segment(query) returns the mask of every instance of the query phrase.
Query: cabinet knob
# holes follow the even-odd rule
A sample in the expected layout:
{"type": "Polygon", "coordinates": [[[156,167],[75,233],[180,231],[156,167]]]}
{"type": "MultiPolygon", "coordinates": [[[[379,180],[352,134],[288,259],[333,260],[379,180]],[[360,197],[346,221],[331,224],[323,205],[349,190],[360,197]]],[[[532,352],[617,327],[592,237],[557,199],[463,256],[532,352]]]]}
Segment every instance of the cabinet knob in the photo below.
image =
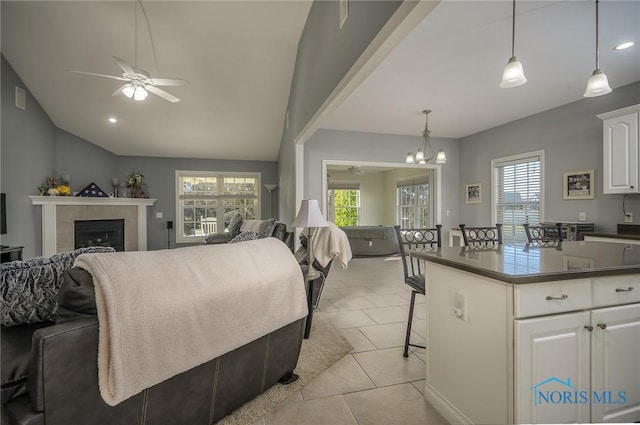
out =
{"type": "Polygon", "coordinates": [[[563,294],[560,296],[546,296],[546,300],[548,301],[553,300],[561,300],[569,298],[567,294],[563,294]]]}
{"type": "Polygon", "coordinates": [[[633,290],[634,288],[630,286],[631,287],[625,288],[617,288],[616,287],[615,292],[629,292],[633,290]]]}
{"type": "Polygon", "coordinates": [[[589,325],[585,325],[584,328],[588,330],[590,332],[592,332],[594,328],[592,327],[594,326],[589,325]]]}
{"type": "Polygon", "coordinates": [[[606,323],[598,323],[597,326],[604,330],[604,328],[605,330],[607,326],[606,323]]]}

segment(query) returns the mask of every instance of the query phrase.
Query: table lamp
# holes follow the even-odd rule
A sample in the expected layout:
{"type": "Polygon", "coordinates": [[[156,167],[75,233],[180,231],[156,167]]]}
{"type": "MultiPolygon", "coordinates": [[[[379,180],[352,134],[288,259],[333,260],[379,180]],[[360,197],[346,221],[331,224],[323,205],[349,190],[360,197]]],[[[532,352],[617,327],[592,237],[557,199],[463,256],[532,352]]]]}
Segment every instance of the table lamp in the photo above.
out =
{"type": "Polygon", "coordinates": [[[320,277],[320,273],[313,267],[313,262],[314,258],[313,253],[313,237],[315,233],[315,228],[322,227],[328,227],[329,223],[324,218],[319,208],[318,201],[313,199],[307,199],[302,201],[299,211],[296,218],[292,224],[292,227],[309,229],[309,235],[307,244],[308,266],[307,280],[311,281],[320,277]]]}

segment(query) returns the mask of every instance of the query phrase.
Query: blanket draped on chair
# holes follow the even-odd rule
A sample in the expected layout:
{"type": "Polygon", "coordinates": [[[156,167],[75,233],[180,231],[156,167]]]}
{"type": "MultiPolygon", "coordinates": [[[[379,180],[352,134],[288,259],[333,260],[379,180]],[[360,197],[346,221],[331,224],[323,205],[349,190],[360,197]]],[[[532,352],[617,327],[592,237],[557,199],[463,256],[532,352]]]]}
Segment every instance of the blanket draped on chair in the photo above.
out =
{"type": "Polygon", "coordinates": [[[299,266],[286,245],[273,237],[234,244],[198,246],[170,250],[87,254],[78,257],[74,265],[84,268],[93,276],[99,324],[98,373],[100,392],[106,403],[113,406],[145,389],[239,347],[306,316],[308,312],[303,279],[299,266]]]}
{"type": "Polygon", "coordinates": [[[322,267],[326,267],[332,259],[336,259],[336,263],[340,265],[342,269],[346,269],[350,260],[352,259],[352,253],[348,238],[345,232],[333,223],[329,223],[329,226],[325,227],[316,228],[312,240],[314,257],[322,267]]]}

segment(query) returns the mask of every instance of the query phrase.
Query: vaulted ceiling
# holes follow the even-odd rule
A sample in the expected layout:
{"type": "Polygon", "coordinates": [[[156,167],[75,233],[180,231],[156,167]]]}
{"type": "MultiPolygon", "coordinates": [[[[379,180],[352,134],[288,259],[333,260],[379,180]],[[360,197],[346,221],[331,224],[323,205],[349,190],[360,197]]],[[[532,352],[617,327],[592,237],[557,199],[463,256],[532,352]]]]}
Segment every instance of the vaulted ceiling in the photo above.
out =
{"type": "MultiPolygon", "coordinates": [[[[2,1],[2,52],[58,127],[121,155],[263,160],[277,160],[298,42],[312,2],[308,1],[256,1],[143,1],[149,25],[139,9],[134,21],[134,2],[104,1],[91,2],[29,1],[2,1]],[[71,69],[121,76],[114,55],[158,77],[186,79],[188,86],[163,88],[182,100],[174,104],[152,95],[142,103],[111,94],[123,84],[116,80],[67,72],[71,69]],[[137,21],[137,59],[134,48],[137,21]],[[118,123],[108,123],[108,117],[116,117],[118,123]]],[[[588,0],[566,1],[517,1],[515,54],[523,63],[528,82],[520,87],[501,90],[498,86],[504,65],[511,54],[511,1],[462,1],[444,0],[320,126],[326,128],[395,134],[419,135],[424,125],[423,108],[433,109],[430,119],[433,136],[458,138],[582,98],[587,79],[595,67],[595,2],[588,0]]],[[[640,79],[640,1],[603,0],[600,4],[600,64],[614,90],[640,79]],[[633,39],[637,45],[625,51],[613,51],[614,44],[633,39]]]]}

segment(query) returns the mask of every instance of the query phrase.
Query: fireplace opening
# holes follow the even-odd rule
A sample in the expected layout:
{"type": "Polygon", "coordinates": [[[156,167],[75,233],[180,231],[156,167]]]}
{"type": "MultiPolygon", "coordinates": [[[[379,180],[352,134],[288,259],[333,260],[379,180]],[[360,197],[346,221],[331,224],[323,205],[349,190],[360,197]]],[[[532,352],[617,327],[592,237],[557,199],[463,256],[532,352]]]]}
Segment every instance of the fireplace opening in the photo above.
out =
{"type": "Polygon", "coordinates": [[[111,219],[107,220],[75,220],[75,249],[92,246],[105,246],[112,247],[117,251],[124,251],[124,219],[111,219]]]}

